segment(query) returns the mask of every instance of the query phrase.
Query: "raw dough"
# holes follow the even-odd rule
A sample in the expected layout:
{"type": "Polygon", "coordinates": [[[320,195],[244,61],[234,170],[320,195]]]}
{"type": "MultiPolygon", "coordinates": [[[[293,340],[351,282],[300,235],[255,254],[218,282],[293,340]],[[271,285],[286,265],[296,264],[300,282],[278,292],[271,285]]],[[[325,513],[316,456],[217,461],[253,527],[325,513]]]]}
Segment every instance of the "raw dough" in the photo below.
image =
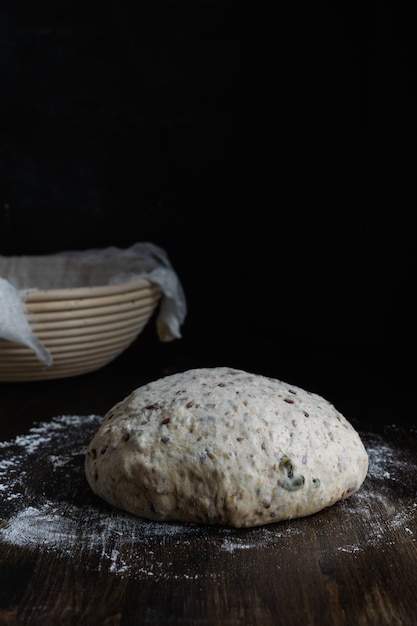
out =
{"type": "Polygon", "coordinates": [[[255,526],[313,514],[356,492],[365,479],[368,467],[368,456],[357,431],[329,402],[317,395],[276,379],[225,367],[190,370],[159,379],[137,389],[108,412],[88,448],[85,463],[86,477],[93,491],[114,506],[150,520],[195,522],[243,527],[255,526]]]}

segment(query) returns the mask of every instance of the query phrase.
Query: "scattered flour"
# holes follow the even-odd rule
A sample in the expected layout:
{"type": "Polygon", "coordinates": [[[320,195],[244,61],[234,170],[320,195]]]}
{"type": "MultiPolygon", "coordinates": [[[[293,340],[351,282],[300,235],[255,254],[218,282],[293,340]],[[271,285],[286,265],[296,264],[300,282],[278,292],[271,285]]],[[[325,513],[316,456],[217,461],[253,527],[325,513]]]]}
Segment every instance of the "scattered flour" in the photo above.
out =
{"type": "MultiPolygon", "coordinates": [[[[417,538],[417,486],[411,486],[409,478],[410,473],[417,475],[417,459],[409,457],[399,447],[384,440],[382,436],[368,433],[362,436],[366,446],[369,458],[369,469],[365,488],[360,490],[353,499],[348,499],[340,503],[341,508],[353,515],[360,515],[368,532],[360,544],[342,546],[337,549],[342,552],[359,552],[376,545],[384,552],[385,546],[392,545],[402,536],[416,543],[417,538]]],[[[396,426],[391,426],[392,434],[396,431],[396,426]]],[[[415,432],[410,432],[409,436],[415,436],[415,432]]]]}
{"type": "Polygon", "coordinates": [[[57,557],[82,558],[82,553],[89,552],[88,564],[97,571],[104,569],[119,576],[126,575],[157,580],[187,579],[192,580],[217,576],[215,565],[206,562],[208,539],[211,547],[210,554],[221,555],[235,559],[241,551],[286,549],[288,538],[297,534],[301,544],[313,527],[317,537],[326,532],[337,540],[339,553],[357,554],[376,544],[384,549],[393,542],[393,532],[402,532],[408,541],[417,541],[417,511],[416,494],[405,493],[409,468],[417,472],[416,461],[405,458],[396,446],[375,435],[362,434],[369,456],[369,475],[360,491],[352,497],[338,504],[338,524],[334,523],[323,514],[268,526],[242,530],[198,526],[193,524],[159,523],[142,520],[111,507],[96,497],[89,488],[85,478],[83,465],[86,446],[103,419],[99,415],[84,416],[59,416],[48,422],[36,424],[27,434],[0,444],[0,541],[29,550],[53,552],[57,557]],[[358,519],[365,523],[355,525],[368,530],[353,544],[346,541],[358,519]],[[401,496],[401,511],[397,498],[401,496]]]}

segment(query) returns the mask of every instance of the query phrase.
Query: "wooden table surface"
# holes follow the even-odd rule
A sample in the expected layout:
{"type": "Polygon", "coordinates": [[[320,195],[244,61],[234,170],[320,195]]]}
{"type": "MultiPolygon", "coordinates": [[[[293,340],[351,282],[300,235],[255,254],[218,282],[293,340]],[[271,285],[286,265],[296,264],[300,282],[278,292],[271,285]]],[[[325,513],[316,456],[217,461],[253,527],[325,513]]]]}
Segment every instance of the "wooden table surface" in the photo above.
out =
{"type": "Polygon", "coordinates": [[[352,372],[351,363],[321,355],[320,367],[315,356],[290,358],[259,354],[254,360],[242,355],[218,362],[213,355],[204,359],[182,354],[179,346],[161,349],[151,364],[129,352],[101,371],[75,378],[35,383],[0,383],[0,624],[121,625],[294,625],[338,624],[417,625],[417,435],[411,398],[397,382],[368,377],[366,364],[355,374],[362,385],[353,389],[346,372],[352,372]],[[317,392],[334,402],[360,432],[370,455],[370,472],[360,492],[350,498],[311,517],[245,530],[147,522],[115,510],[94,496],[86,483],[83,472],[83,452],[106,410],[143,382],[190,367],[225,364],[275,376],[317,392]],[[335,365],[345,368],[343,380],[335,372],[335,365]]]}

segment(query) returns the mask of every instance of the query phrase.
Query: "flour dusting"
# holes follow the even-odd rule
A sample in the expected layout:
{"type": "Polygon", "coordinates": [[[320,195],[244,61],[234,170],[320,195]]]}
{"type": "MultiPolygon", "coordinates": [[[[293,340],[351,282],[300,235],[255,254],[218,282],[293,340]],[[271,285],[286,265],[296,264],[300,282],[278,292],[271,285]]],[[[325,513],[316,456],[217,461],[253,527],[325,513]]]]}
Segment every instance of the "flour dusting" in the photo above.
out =
{"type": "Polygon", "coordinates": [[[210,541],[210,554],[222,559],[236,561],[241,553],[249,554],[252,549],[281,551],[288,549],[288,540],[296,536],[300,550],[307,549],[312,534],[319,539],[325,533],[337,541],[339,554],[357,555],[375,545],[385,550],[399,537],[415,543],[417,535],[417,512],[416,489],[411,493],[407,476],[410,470],[417,471],[416,460],[380,436],[364,433],[362,437],[369,456],[369,470],[364,486],[353,496],[337,504],[337,524],[329,509],[314,516],[245,530],[199,526],[195,524],[161,523],[143,520],[111,507],[91,492],[84,475],[84,458],[86,447],[102,420],[99,415],[83,416],[57,416],[50,421],[37,424],[26,434],[0,444],[0,541],[26,550],[52,552],[58,558],[82,558],[82,553],[89,553],[88,565],[98,571],[103,569],[118,576],[132,576],[160,581],[177,579],[198,580],[221,576],[215,562],[207,562],[207,546],[210,541]],[[346,541],[352,534],[358,538],[354,543],[346,541]],[[358,526],[367,531],[355,531],[358,526]]]}
{"type": "MultiPolygon", "coordinates": [[[[395,532],[397,538],[403,536],[414,542],[417,538],[417,487],[410,487],[409,474],[417,472],[417,458],[411,456],[407,456],[404,451],[397,446],[384,440],[382,436],[374,434],[365,434],[363,437],[369,458],[369,467],[366,486],[355,494],[355,498],[348,499],[340,503],[340,507],[352,515],[360,515],[362,520],[366,523],[366,535],[360,544],[348,545],[339,547],[339,551],[357,553],[368,547],[379,546],[383,552],[386,545],[393,545],[394,541],[392,533],[395,532]]],[[[391,426],[392,432],[397,431],[396,426],[391,426]]],[[[409,436],[415,436],[414,432],[410,432],[409,436]]]]}

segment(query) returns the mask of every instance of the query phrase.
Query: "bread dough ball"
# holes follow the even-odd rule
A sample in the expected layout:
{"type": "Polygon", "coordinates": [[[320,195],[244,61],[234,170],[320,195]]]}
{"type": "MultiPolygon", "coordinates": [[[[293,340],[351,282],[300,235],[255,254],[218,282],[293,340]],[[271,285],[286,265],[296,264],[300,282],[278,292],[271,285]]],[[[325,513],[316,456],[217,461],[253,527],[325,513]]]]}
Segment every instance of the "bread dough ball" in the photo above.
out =
{"type": "Polygon", "coordinates": [[[88,447],[85,462],[86,477],[93,491],[110,504],[138,516],[152,520],[193,522],[241,527],[250,527],[313,514],[356,492],[365,480],[368,467],[368,456],[357,431],[329,402],[317,395],[276,379],[225,367],[195,369],[167,376],[140,387],[109,411],[88,447]]]}

